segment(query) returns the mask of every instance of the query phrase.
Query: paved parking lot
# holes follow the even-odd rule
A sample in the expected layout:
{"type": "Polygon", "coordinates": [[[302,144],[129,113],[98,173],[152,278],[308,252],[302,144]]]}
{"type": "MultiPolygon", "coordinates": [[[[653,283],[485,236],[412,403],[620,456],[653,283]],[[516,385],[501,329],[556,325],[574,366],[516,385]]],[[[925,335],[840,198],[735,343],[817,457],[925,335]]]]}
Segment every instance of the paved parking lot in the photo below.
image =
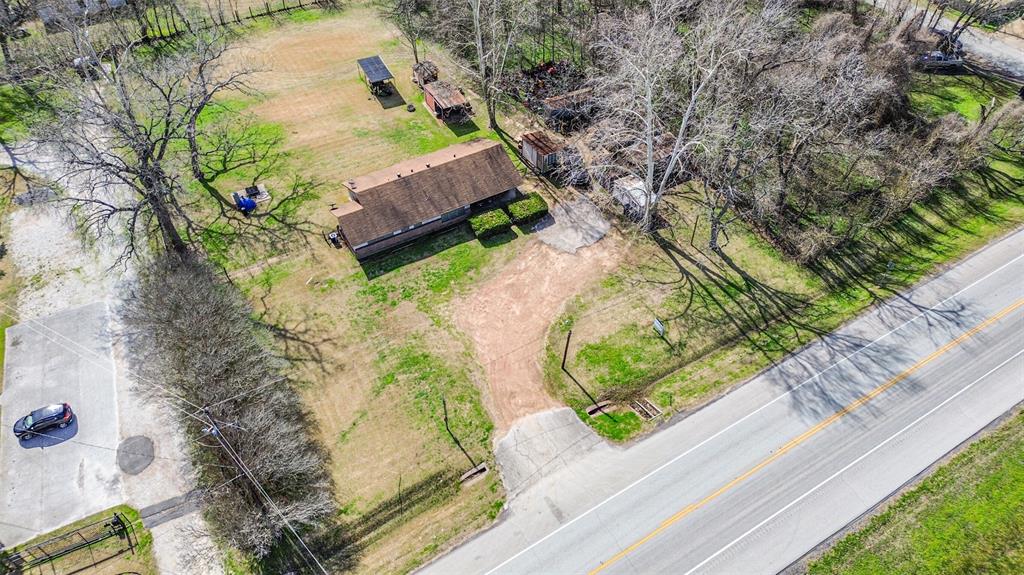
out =
{"type": "Polygon", "coordinates": [[[0,547],[7,547],[122,502],[121,474],[117,467],[118,417],[114,371],[108,327],[108,309],[106,303],[98,302],[13,326],[7,329],[4,387],[0,399],[0,463],[0,547]],[[14,422],[32,410],[47,404],[70,403],[76,414],[76,422],[64,429],[55,429],[42,435],[20,443],[12,431],[14,422]]]}

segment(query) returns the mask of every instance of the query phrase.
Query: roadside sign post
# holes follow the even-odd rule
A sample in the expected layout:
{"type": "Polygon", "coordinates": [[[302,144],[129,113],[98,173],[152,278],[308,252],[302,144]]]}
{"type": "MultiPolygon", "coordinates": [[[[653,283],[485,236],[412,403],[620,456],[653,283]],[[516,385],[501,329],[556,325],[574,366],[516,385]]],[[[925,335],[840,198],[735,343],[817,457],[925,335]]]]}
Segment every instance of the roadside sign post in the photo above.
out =
{"type": "Polygon", "coordinates": [[[666,327],[664,323],[656,316],[653,321],[653,329],[666,344],[673,353],[675,353],[675,348],[665,335],[666,331],[666,327]]]}

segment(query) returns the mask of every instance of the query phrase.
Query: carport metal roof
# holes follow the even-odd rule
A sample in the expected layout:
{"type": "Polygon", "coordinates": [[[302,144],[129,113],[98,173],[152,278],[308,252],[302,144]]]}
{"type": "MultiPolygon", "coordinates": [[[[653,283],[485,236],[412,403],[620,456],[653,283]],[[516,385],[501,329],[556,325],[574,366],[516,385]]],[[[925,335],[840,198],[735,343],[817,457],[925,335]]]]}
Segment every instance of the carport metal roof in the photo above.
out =
{"type": "Polygon", "coordinates": [[[381,82],[394,78],[390,71],[384,63],[379,55],[369,57],[360,59],[357,61],[365,76],[368,82],[373,83],[381,82]]]}

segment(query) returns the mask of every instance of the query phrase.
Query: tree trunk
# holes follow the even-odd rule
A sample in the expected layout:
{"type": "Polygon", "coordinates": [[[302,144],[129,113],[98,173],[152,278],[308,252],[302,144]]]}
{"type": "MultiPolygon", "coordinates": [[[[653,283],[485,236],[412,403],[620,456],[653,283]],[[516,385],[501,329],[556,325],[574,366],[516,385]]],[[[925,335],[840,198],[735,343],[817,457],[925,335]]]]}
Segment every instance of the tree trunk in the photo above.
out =
{"type": "Polygon", "coordinates": [[[488,127],[493,130],[497,130],[498,126],[496,118],[496,104],[492,97],[485,97],[485,104],[487,109],[488,119],[488,127]]]}
{"type": "Polygon", "coordinates": [[[641,230],[648,233],[651,229],[659,190],[654,189],[654,180],[656,164],[655,151],[655,122],[653,86],[648,82],[645,87],[645,135],[646,161],[644,182],[645,202],[641,225],[641,230]]]}
{"type": "Polygon", "coordinates": [[[10,72],[14,70],[14,64],[11,53],[9,43],[9,38],[5,32],[0,31],[0,52],[3,56],[5,69],[10,72]]]}
{"type": "Polygon", "coordinates": [[[480,0],[470,0],[474,29],[474,43],[476,51],[478,70],[480,74],[482,87],[482,95],[488,115],[488,126],[491,130],[497,128],[495,104],[494,105],[491,89],[490,71],[487,65],[482,26],[481,4],[480,0]]]}
{"type": "Polygon", "coordinates": [[[200,160],[200,152],[197,140],[196,133],[197,128],[198,112],[191,118],[186,130],[186,138],[189,146],[190,158],[190,165],[193,177],[198,181],[205,183],[206,179],[201,167],[200,160]]]}
{"type": "Polygon", "coordinates": [[[6,70],[13,71],[14,65],[11,55],[9,43],[10,39],[10,34],[15,30],[15,23],[8,0],[0,0],[0,53],[2,53],[6,70]]]}
{"type": "Polygon", "coordinates": [[[709,249],[715,253],[719,253],[720,251],[719,238],[721,230],[721,223],[719,218],[714,213],[713,209],[709,211],[710,231],[708,245],[709,249]]]}
{"type": "Polygon", "coordinates": [[[132,1],[134,2],[129,2],[134,17],[139,28],[139,33],[141,38],[148,38],[149,30],[148,22],[145,16],[146,5],[142,2],[132,1]]]}
{"type": "Polygon", "coordinates": [[[178,231],[171,216],[165,200],[159,192],[150,192],[150,202],[154,214],[161,229],[166,249],[180,258],[184,261],[190,254],[190,250],[178,231]]]}

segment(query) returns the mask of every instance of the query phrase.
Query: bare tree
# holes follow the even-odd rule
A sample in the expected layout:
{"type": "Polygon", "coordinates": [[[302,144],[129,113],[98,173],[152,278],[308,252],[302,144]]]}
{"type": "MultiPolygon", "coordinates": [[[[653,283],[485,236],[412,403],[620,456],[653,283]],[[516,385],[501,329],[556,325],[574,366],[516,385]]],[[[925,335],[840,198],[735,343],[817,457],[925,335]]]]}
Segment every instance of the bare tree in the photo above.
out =
{"type": "Polygon", "coordinates": [[[516,0],[443,0],[436,11],[439,36],[458,53],[467,56],[471,64],[467,70],[476,80],[487,111],[489,128],[494,129],[498,127],[496,112],[501,94],[502,77],[509,71],[510,60],[517,51],[517,44],[535,7],[535,3],[516,0]]]}
{"type": "MultiPolygon", "coordinates": [[[[640,229],[650,231],[661,199],[682,181],[692,177],[701,153],[708,153],[706,142],[716,127],[716,110],[728,108],[730,95],[720,80],[732,68],[742,68],[755,54],[756,46],[776,44],[780,19],[788,2],[766,2],[759,11],[750,12],[745,2],[691,3],[656,1],[614,19],[603,19],[601,37],[596,48],[600,75],[595,85],[599,103],[598,119],[587,146],[598,151],[598,160],[591,165],[607,185],[614,178],[629,176],[641,182],[643,200],[638,217],[640,229]],[[684,23],[680,18],[695,13],[696,17],[684,23]]],[[[709,214],[718,222],[732,202],[708,197],[709,214]]],[[[768,62],[763,68],[775,63],[773,54],[756,54],[768,62]]],[[[704,186],[707,193],[714,193],[715,188],[704,186]]]]}
{"type": "Polygon", "coordinates": [[[967,29],[981,21],[985,21],[999,8],[1001,3],[997,0],[962,0],[958,3],[959,13],[948,35],[944,39],[946,44],[939,44],[945,50],[952,50],[956,41],[967,29]]]}
{"type": "Polygon", "coordinates": [[[994,136],[991,141],[994,148],[1006,153],[1024,156],[1024,102],[1018,101],[1011,101],[1001,107],[991,118],[989,122],[994,136]]]}
{"type": "Polygon", "coordinates": [[[799,30],[793,3],[783,0],[752,6],[743,2],[661,5],[653,3],[606,21],[597,50],[599,119],[582,139],[589,170],[598,172],[598,182],[615,193],[615,181],[627,175],[640,183],[643,201],[637,218],[641,229],[649,230],[664,196],[676,190],[699,204],[710,226],[709,249],[720,253],[728,223],[739,216],[805,262],[870,229],[884,225],[971,165],[967,158],[978,156],[978,138],[953,120],[934,126],[910,116],[906,95],[910,82],[910,61],[895,24],[883,25],[873,17],[866,22],[840,11],[817,18],[811,31],[799,30]]]}
{"type": "Polygon", "coordinates": [[[52,103],[52,119],[34,131],[33,138],[65,163],[66,181],[74,181],[63,198],[82,216],[86,226],[100,233],[117,230],[126,235],[124,258],[130,257],[153,230],[167,250],[184,258],[204,234],[234,229],[240,239],[284,241],[295,232],[308,231],[305,223],[292,221],[294,203],[311,194],[308,182],[296,181],[291,190],[282,190],[268,207],[245,216],[235,210],[226,196],[210,184],[201,160],[209,150],[213,157],[232,155],[226,166],[247,156],[240,152],[250,144],[264,146],[263,151],[249,150],[252,161],[266,159],[274,142],[246,142],[245,123],[231,117],[233,128],[212,139],[199,131],[199,119],[216,104],[215,97],[228,93],[252,93],[244,82],[251,69],[225,66],[224,57],[230,48],[226,31],[215,29],[186,37],[167,49],[144,47],[126,24],[115,20],[106,27],[106,38],[68,21],[67,32],[49,44],[47,63],[37,81],[51,93],[63,95],[52,103]],[[196,196],[186,193],[188,168],[207,194],[207,207],[195,209],[196,196]],[[76,62],[77,75],[67,71],[66,62],[76,62]],[[208,207],[210,198],[217,209],[211,217],[208,207]]]}
{"type": "Polygon", "coordinates": [[[263,557],[286,539],[284,519],[298,529],[317,526],[330,517],[335,508],[325,452],[309,432],[313,427],[292,382],[282,376],[285,364],[273,350],[271,336],[251,320],[252,309],[236,289],[219,278],[213,268],[197,260],[162,255],[145,266],[139,283],[123,312],[142,390],[182,408],[175,411],[193,444],[199,484],[206,495],[207,518],[216,534],[244,551],[263,557]]]}
{"type": "Polygon", "coordinates": [[[643,231],[651,228],[658,203],[666,191],[665,184],[672,181],[673,171],[667,164],[677,162],[679,157],[699,142],[699,137],[690,128],[693,110],[707,81],[693,85],[684,117],[679,121],[676,141],[669,145],[666,139],[679,112],[678,85],[683,82],[684,41],[675,30],[675,9],[664,2],[654,1],[649,7],[603,21],[595,48],[599,56],[598,64],[602,71],[593,84],[598,102],[598,118],[590,132],[587,145],[595,155],[590,165],[597,178],[611,188],[624,179],[642,182],[642,203],[639,207],[639,226],[643,231]]]}
{"type": "Polygon", "coordinates": [[[393,23],[402,35],[405,41],[411,49],[416,64],[420,63],[419,54],[419,41],[427,30],[430,22],[430,8],[432,4],[429,0],[381,0],[378,6],[383,16],[393,23]]]}

